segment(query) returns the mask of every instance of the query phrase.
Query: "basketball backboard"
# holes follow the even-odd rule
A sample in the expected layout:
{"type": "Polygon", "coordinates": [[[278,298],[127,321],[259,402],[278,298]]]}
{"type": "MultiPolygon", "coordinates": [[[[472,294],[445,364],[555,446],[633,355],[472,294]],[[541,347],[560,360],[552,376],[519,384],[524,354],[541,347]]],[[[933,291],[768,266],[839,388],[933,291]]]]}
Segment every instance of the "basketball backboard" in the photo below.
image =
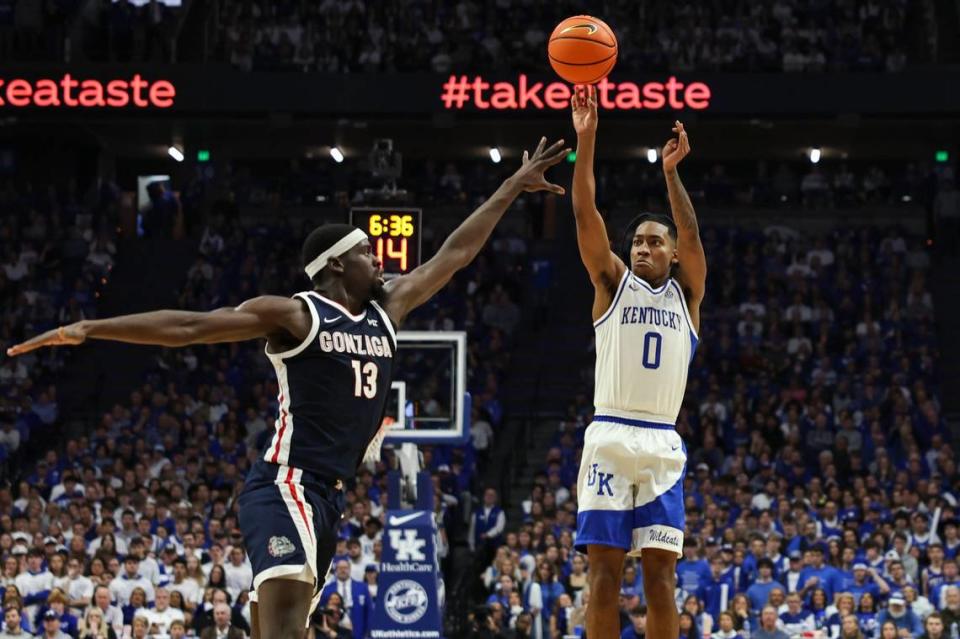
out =
{"type": "Polygon", "coordinates": [[[387,405],[385,417],[393,421],[384,439],[388,443],[440,444],[457,445],[465,444],[469,436],[470,396],[466,389],[466,333],[459,331],[399,331],[398,336],[398,348],[392,392],[387,405]]]}

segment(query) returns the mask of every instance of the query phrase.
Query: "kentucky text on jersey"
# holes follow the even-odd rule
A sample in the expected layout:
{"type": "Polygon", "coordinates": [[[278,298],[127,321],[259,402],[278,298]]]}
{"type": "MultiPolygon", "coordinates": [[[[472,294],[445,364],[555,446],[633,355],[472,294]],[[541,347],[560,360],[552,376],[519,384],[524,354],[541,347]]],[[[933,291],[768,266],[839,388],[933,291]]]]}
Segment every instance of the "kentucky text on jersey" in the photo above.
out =
{"type": "Polygon", "coordinates": [[[672,277],[656,288],[627,270],[623,275],[610,307],[594,324],[597,350],[594,403],[599,415],[642,420],[670,426],[674,425],[682,403],[687,381],[688,367],[697,345],[697,339],[680,286],[672,277]]]}
{"type": "Polygon", "coordinates": [[[667,327],[678,331],[686,330],[682,317],[676,312],[660,309],[648,306],[644,307],[631,306],[622,308],[621,313],[621,324],[648,324],[660,327],[667,327]]]}
{"type": "Polygon", "coordinates": [[[321,331],[318,337],[321,350],[328,353],[333,352],[362,355],[374,355],[380,357],[392,357],[392,351],[389,340],[386,336],[357,335],[338,331],[331,332],[321,331]]]}

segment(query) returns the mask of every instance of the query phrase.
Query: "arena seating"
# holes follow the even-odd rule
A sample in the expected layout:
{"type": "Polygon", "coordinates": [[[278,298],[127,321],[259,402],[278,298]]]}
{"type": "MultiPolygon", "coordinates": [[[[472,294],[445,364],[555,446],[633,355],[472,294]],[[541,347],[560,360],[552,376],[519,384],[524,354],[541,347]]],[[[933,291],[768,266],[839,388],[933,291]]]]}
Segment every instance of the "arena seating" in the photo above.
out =
{"type": "MultiPolygon", "coordinates": [[[[757,632],[771,586],[757,581],[761,555],[768,556],[785,595],[802,589],[808,576],[819,576],[828,599],[824,607],[811,585],[797,615],[774,592],[775,613],[791,636],[810,629],[839,637],[836,594],[854,592],[858,606],[875,581],[877,609],[858,612],[863,636],[878,637],[879,612],[899,593],[921,621],[936,609],[953,628],[960,614],[960,598],[948,587],[958,579],[950,564],[957,551],[956,468],[951,437],[939,412],[938,360],[924,239],[893,228],[839,226],[830,234],[811,235],[785,226],[749,232],[705,223],[702,234],[712,268],[700,342],[678,428],[688,443],[688,558],[680,565],[678,598],[697,633],[725,639],[757,632]],[[924,530],[934,530],[948,560],[941,575],[934,538],[924,530]],[[862,561],[875,570],[862,585],[853,567],[862,561]],[[719,629],[725,609],[733,609],[733,632],[719,629]],[[813,568],[819,549],[832,569],[813,568]]],[[[77,639],[85,636],[93,586],[108,586],[106,617],[113,632],[158,636],[171,635],[165,601],[183,614],[187,633],[199,633],[212,622],[212,608],[221,598],[233,606],[233,625],[248,632],[247,566],[237,533],[234,497],[243,474],[270,432],[276,409],[276,380],[257,343],[160,351],[144,380],[130,380],[128,399],[100,416],[89,432],[50,446],[49,429],[64,423],[49,385],[72,351],[44,350],[29,365],[42,373],[18,376],[18,359],[3,362],[4,441],[12,487],[0,489],[5,608],[18,608],[23,628],[35,634],[55,623],[77,639]],[[144,597],[122,587],[127,556],[137,557],[144,597]],[[21,451],[11,451],[9,431],[21,433],[21,451]]],[[[578,375],[586,381],[558,424],[531,495],[517,495],[523,520],[508,518],[502,537],[465,581],[482,593],[470,618],[475,624],[485,617],[502,636],[563,636],[583,625],[583,570],[589,568],[572,552],[578,451],[591,414],[592,354],[583,350],[578,375]]],[[[442,492],[437,515],[451,548],[469,545],[469,517],[484,498],[484,465],[506,422],[501,385],[508,382],[517,338],[535,329],[526,292],[536,236],[512,231],[501,234],[434,302],[411,316],[407,328],[468,330],[470,338],[470,387],[479,405],[474,449],[425,448],[425,461],[442,492]],[[484,311],[505,296],[521,316],[484,311]]],[[[4,224],[5,343],[79,316],[94,317],[98,287],[110,287],[112,188],[79,197],[71,190],[6,186],[3,205],[18,212],[4,224]]],[[[275,182],[240,170],[220,190],[238,196],[211,207],[205,227],[193,229],[198,254],[179,291],[180,308],[203,310],[234,304],[260,293],[287,294],[306,285],[294,249],[312,222],[248,221],[261,202],[304,200],[294,176],[275,182]]],[[[820,201],[803,197],[803,180],[782,181],[782,193],[755,179],[752,167],[701,167],[690,171],[691,188],[712,207],[780,206],[787,210],[841,206],[856,211],[937,197],[947,178],[911,167],[888,167],[881,181],[871,166],[829,169],[820,201]]],[[[464,212],[483,193],[475,178],[497,179],[480,163],[456,165],[432,175],[411,164],[424,200],[464,212]]],[[[350,538],[360,538],[361,563],[375,563],[379,548],[363,541],[366,521],[383,513],[385,464],[380,463],[349,492],[341,552],[350,557],[350,538]]],[[[638,561],[624,575],[621,604],[624,628],[643,625],[642,571],[638,561]]],[[[601,199],[611,207],[638,204],[618,195],[620,165],[601,164],[601,199]]],[[[200,205],[199,184],[183,189],[188,208],[200,205]]],[[[425,250],[432,253],[444,235],[441,229],[425,250]]],[[[810,169],[784,166],[794,176],[810,169]]]]}

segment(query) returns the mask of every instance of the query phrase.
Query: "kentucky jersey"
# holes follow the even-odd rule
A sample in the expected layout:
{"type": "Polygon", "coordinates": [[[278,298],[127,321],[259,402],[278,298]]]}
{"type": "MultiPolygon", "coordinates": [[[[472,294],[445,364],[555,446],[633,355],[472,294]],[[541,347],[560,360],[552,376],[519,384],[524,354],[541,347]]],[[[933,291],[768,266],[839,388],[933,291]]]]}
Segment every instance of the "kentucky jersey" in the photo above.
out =
{"type": "Polygon", "coordinates": [[[624,273],[610,307],[594,324],[596,337],[595,408],[594,420],[586,430],[578,482],[577,549],[583,551],[592,545],[622,548],[635,557],[646,548],[669,550],[681,557],[685,524],[682,482],[686,473],[686,448],[674,425],[685,393],[688,368],[698,341],[679,284],[672,278],[656,289],[629,271],[624,273]]]}
{"type": "Polygon", "coordinates": [[[595,403],[597,413],[611,414],[626,413],[654,422],[674,425],[685,393],[688,369],[696,348],[697,340],[681,289],[672,278],[656,290],[628,270],[624,274],[611,307],[594,323],[596,336],[595,403]]]}
{"type": "Polygon", "coordinates": [[[295,296],[305,301],[312,317],[311,331],[305,340],[294,349],[279,353],[265,352],[275,369],[279,385],[279,414],[275,424],[275,433],[263,456],[264,461],[307,471],[315,476],[333,479],[352,477],[368,444],[379,428],[392,379],[396,338],[393,327],[384,310],[372,300],[359,315],[353,315],[341,305],[313,291],[299,293],[295,296]]]}

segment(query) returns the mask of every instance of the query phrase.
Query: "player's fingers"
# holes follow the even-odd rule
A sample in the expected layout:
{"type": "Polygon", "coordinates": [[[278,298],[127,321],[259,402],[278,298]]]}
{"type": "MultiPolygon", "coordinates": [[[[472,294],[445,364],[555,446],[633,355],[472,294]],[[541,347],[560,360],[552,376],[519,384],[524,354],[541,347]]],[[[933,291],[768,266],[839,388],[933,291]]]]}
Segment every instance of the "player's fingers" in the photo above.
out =
{"type": "Polygon", "coordinates": [[[554,166],[563,160],[572,150],[571,148],[562,148],[546,156],[543,160],[544,166],[554,166]]]}
{"type": "Polygon", "coordinates": [[[563,187],[552,183],[546,183],[546,190],[558,195],[564,195],[566,191],[563,187]]]}
{"type": "Polygon", "coordinates": [[[560,139],[548,146],[544,152],[544,156],[549,156],[555,153],[562,147],[564,143],[564,139],[560,139]]]}
{"type": "Polygon", "coordinates": [[[527,150],[524,150],[522,157],[522,164],[526,164],[529,160],[529,155],[527,150]]]}
{"type": "Polygon", "coordinates": [[[46,334],[45,334],[14,346],[7,349],[7,354],[11,356],[16,356],[24,354],[37,349],[48,344],[48,340],[46,334]]]}
{"type": "Polygon", "coordinates": [[[533,155],[535,158],[541,155],[545,146],[547,139],[544,135],[540,140],[540,141],[536,148],[533,155]]]}

